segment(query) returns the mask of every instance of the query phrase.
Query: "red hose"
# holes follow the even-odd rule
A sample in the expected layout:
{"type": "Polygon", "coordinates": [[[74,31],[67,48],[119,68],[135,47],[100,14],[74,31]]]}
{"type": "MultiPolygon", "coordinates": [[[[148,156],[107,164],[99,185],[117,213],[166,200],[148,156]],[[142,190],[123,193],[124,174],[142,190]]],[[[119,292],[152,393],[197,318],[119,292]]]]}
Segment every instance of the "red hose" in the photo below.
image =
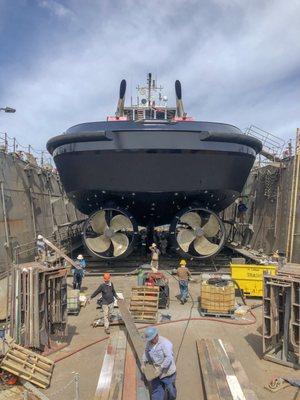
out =
{"type": "MultiPolygon", "coordinates": [[[[256,323],[256,317],[251,310],[250,313],[254,319],[252,321],[248,322],[235,322],[224,320],[219,319],[212,317],[201,317],[185,318],[171,321],[163,322],[152,325],[153,326],[160,326],[174,323],[190,321],[195,321],[202,320],[221,323],[230,324],[230,325],[247,326],[252,325],[256,323]]],[[[110,337],[108,336],[102,338],[85,345],[69,353],[64,355],[61,357],[54,360],[54,363],[57,363],[83,350],[89,347],[106,340],[110,337]]],[[[138,330],[142,330],[150,325],[145,325],[143,326],[138,328],[138,330]]]]}

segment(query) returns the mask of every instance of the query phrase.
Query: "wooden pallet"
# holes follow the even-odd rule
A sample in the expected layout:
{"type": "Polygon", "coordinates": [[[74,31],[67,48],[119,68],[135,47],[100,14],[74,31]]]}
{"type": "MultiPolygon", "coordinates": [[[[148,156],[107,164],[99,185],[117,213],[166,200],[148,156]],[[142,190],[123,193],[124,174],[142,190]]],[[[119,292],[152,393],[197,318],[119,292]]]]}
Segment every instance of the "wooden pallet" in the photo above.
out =
{"type": "Polygon", "coordinates": [[[150,400],[149,392],[145,384],[137,367],[137,362],[134,354],[128,341],[126,332],[122,330],[111,336],[107,347],[97,385],[96,391],[94,396],[94,400],[150,400]]]}
{"type": "Polygon", "coordinates": [[[14,343],[11,344],[0,365],[1,368],[15,375],[40,387],[45,388],[49,386],[54,366],[54,362],[47,358],[37,354],[30,350],[24,348],[14,343]]]}
{"type": "Polygon", "coordinates": [[[219,339],[201,339],[196,341],[199,361],[202,376],[203,390],[203,395],[206,400],[234,400],[238,399],[243,400],[258,400],[256,394],[251,390],[249,381],[239,361],[236,360],[232,346],[219,339]]]}
{"type": "Polygon", "coordinates": [[[157,321],[158,308],[159,296],[159,287],[155,286],[154,287],[144,286],[132,287],[130,305],[129,309],[133,317],[135,322],[150,323],[156,323],[157,321]]]}

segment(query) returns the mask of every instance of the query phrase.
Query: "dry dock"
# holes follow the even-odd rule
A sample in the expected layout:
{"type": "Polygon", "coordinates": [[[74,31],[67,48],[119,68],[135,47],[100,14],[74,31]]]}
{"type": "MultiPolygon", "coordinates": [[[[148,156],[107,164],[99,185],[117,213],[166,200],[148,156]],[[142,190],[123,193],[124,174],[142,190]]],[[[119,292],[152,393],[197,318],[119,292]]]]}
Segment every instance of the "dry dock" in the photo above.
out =
{"type": "MultiPolygon", "coordinates": [[[[176,298],[178,291],[178,283],[170,276],[170,308],[166,310],[159,310],[161,314],[171,313],[171,323],[159,326],[159,330],[162,335],[168,338],[173,342],[177,359],[177,384],[179,400],[196,399],[204,399],[203,394],[199,364],[196,346],[196,339],[213,337],[222,339],[233,346],[236,357],[241,363],[250,381],[251,386],[259,399],[264,400],[300,399],[300,391],[292,387],[285,388],[276,393],[269,392],[263,387],[275,376],[299,377],[299,372],[268,361],[262,360],[262,308],[256,308],[253,312],[257,320],[255,322],[249,314],[238,322],[242,324],[249,323],[248,325],[232,325],[238,321],[230,319],[222,319],[223,322],[207,320],[192,320],[187,324],[187,318],[199,318],[198,303],[199,283],[190,283],[190,291],[194,301],[194,307],[191,298],[185,305],[181,305],[176,298]],[[175,321],[185,319],[179,323],[175,321]]],[[[79,316],[69,316],[69,346],[49,357],[56,362],[50,388],[43,392],[51,399],[74,400],[74,383],[65,388],[69,381],[73,379],[75,371],[79,373],[79,398],[84,400],[93,399],[107,343],[107,339],[103,341],[81,350],[82,347],[106,337],[102,327],[93,328],[89,325],[100,314],[96,308],[96,301],[94,300],[84,308],[81,308],[79,316]]],[[[117,292],[123,292],[125,299],[129,299],[131,286],[136,285],[136,277],[118,277],[112,278],[117,292]]],[[[85,293],[89,295],[93,292],[101,281],[101,277],[85,277],[83,285],[85,293]]],[[[117,327],[111,327],[111,335],[121,328],[117,327]]],[[[262,302],[260,300],[248,300],[249,304],[262,302]]],[[[200,278],[193,275],[195,279],[200,278]]]]}

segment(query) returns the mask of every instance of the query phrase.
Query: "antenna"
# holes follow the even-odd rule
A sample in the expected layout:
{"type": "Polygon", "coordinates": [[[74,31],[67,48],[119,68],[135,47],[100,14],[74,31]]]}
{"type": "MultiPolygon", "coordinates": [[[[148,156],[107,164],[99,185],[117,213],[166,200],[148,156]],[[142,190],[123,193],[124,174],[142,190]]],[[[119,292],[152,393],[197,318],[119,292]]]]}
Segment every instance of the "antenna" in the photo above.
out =
{"type": "Polygon", "coordinates": [[[152,75],[150,72],[148,75],[148,107],[150,107],[151,103],[150,105],[151,101],[151,89],[152,75]]]}

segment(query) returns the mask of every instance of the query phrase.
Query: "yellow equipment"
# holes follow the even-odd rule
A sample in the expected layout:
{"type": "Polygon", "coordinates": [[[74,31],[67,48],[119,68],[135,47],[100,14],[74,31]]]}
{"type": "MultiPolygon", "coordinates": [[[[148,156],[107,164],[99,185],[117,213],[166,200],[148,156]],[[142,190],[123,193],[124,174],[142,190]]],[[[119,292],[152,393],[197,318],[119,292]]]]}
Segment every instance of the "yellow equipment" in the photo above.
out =
{"type": "Polygon", "coordinates": [[[277,271],[277,265],[267,265],[245,264],[231,264],[231,276],[234,281],[236,281],[246,297],[263,297],[263,278],[264,274],[275,275],[277,271]]]}

